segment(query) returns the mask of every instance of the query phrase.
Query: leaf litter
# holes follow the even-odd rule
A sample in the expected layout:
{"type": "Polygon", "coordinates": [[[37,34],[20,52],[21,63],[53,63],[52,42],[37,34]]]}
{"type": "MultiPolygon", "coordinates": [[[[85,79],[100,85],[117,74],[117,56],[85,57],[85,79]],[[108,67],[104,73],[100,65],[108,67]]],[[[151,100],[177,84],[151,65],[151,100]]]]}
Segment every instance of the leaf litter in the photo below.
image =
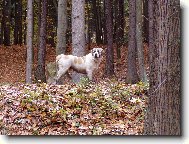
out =
{"type": "Polygon", "coordinates": [[[29,84],[18,83],[0,86],[0,106],[1,110],[0,117],[0,130],[1,134],[12,135],[141,135],[143,131],[144,114],[145,112],[147,101],[146,93],[149,85],[141,82],[134,85],[129,85],[122,82],[115,82],[111,83],[110,80],[104,80],[97,83],[89,82],[72,86],[68,85],[49,85],[44,83],[27,85],[29,84]]]}

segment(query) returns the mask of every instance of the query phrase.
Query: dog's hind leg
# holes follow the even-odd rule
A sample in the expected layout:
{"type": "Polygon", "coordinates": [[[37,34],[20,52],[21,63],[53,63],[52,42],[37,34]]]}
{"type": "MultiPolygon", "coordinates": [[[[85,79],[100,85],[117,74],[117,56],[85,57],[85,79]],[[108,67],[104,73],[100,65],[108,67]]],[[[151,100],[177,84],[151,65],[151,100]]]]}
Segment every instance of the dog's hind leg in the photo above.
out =
{"type": "Polygon", "coordinates": [[[69,67],[67,68],[59,68],[58,72],[57,70],[56,83],[58,83],[58,81],[61,77],[63,75],[68,71],[69,67]]]}

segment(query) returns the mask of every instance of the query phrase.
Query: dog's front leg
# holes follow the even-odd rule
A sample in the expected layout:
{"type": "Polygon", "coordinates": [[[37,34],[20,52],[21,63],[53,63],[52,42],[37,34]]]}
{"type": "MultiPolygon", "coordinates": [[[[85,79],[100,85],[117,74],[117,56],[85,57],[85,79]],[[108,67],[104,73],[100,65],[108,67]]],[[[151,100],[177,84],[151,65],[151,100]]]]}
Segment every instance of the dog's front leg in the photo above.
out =
{"type": "Polygon", "coordinates": [[[87,75],[90,81],[91,80],[92,82],[92,75],[93,71],[91,70],[87,70],[87,75]]]}

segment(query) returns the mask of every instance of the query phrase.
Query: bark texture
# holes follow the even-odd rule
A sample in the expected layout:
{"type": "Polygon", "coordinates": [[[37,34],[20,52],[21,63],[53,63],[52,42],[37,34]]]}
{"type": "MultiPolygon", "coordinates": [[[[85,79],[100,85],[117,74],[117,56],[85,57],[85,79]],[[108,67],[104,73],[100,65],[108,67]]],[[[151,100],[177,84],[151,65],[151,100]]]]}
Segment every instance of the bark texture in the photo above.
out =
{"type": "Polygon", "coordinates": [[[27,83],[31,84],[32,82],[32,71],[33,55],[33,0],[28,0],[27,7],[27,23],[28,21],[27,26],[27,35],[26,37],[27,41],[26,39],[27,55],[26,70],[26,83],[27,83]]]}
{"type": "Polygon", "coordinates": [[[148,8],[148,0],[143,0],[143,42],[144,42],[148,43],[149,41],[148,42],[149,38],[148,35],[149,37],[149,23],[148,8]]]}
{"type": "Polygon", "coordinates": [[[2,24],[3,30],[2,28],[3,32],[3,39],[4,37],[3,42],[3,44],[6,46],[10,46],[11,42],[10,40],[10,36],[11,28],[10,30],[11,23],[10,25],[11,19],[11,0],[3,0],[3,17],[2,24]]]}
{"type": "Polygon", "coordinates": [[[145,67],[144,60],[143,45],[142,29],[142,0],[136,0],[136,44],[138,57],[139,73],[139,77],[140,81],[146,82],[147,80],[146,72],[145,67]]]}
{"type": "Polygon", "coordinates": [[[47,29],[46,31],[47,23],[47,0],[42,0],[42,10],[41,19],[40,36],[39,46],[38,57],[38,61],[36,73],[35,75],[37,80],[42,82],[46,82],[45,69],[45,64],[46,48],[46,37],[47,29]]]}
{"type": "Polygon", "coordinates": [[[116,45],[117,49],[116,47],[117,58],[121,58],[121,46],[123,45],[124,35],[124,25],[125,27],[124,22],[124,0],[120,0],[116,2],[115,9],[115,39],[116,45]]]}
{"type": "Polygon", "coordinates": [[[139,80],[137,72],[136,63],[136,0],[129,0],[129,30],[128,47],[128,63],[127,67],[128,65],[127,82],[130,83],[137,83],[139,80]]]}
{"type": "Polygon", "coordinates": [[[106,22],[107,38],[107,43],[106,58],[106,73],[108,76],[112,76],[114,73],[114,57],[113,53],[114,55],[113,46],[113,27],[112,12],[112,1],[110,0],[105,0],[105,14],[106,22]]]}
{"type": "Polygon", "coordinates": [[[59,0],[58,3],[58,22],[57,35],[57,39],[56,54],[57,55],[64,53],[65,53],[66,49],[66,38],[67,22],[67,0],[59,0]]]}
{"type": "Polygon", "coordinates": [[[16,0],[15,3],[15,20],[14,35],[14,43],[15,45],[20,44],[21,46],[22,42],[22,0],[16,0]]]}
{"type": "MultiPolygon", "coordinates": [[[[78,56],[84,56],[86,54],[85,51],[85,11],[84,7],[85,1],[83,0],[72,0],[72,54],[78,56]]],[[[86,76],[83,74],[79,74],[81,73],[74,72],[72,76],[73,81],[75,82],[79,82],[81,77],[86,76]]]]}
{"type": "Polygon", "coordinates": [[[181,110],[180,77],[180,16],[180,7],[179,0],[163,0],[159,1],[149,1],[149,8],[150,26],[149,33],[152,33],[153,39],[149,36],[150,45],[149,49],[152,49],[150,53],[150,80],[149,101],[149,105],[147,111],[144,133],[148,135],[181,135],[181,110]],[[154,12],[152,16],[150,12],[154,12]],[[153,26],[151,25],[153,22],[153,26]]]}

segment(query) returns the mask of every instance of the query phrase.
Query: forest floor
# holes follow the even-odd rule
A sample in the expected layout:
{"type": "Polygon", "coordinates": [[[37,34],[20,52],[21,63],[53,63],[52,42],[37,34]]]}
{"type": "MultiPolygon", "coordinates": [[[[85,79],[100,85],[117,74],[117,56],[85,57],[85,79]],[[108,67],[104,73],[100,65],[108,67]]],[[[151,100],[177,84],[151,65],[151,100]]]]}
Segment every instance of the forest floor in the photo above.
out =
{"type": "MultiPolygon", "coordinates": [[[[105,67],[105,57],[99,69],[94,76],[97,82],[89,82],[84,79],[81,83],[75,84],[68,82],[63,85],[49,85],[44,83],[30,84],[32,85],[25,84],[26,51],[25,46],[14,46],[6,47],[0,46],[0,125],[0,134],[11,135],[141,135],[143,131],[144,115],[147,104],[147,96],[146,96],[149,85],[141,82],[132,85],[125,83],[126,75],[126,64],[127,48],[122,46],[121,50],[122,52],[121,59],[117,60],[115,55],[115,76],[110,78],[109,78],[104,75],[105,67]]],[[[53,62],[55,61],[55,49],[48,46],[46,53],[46,63],[53,62]]],[[[34,57],[34,70],[37,62],[37,48],[35,48],[34,57]]],[[[69,54],[70,49],[68,49],[69,54]]]]}

